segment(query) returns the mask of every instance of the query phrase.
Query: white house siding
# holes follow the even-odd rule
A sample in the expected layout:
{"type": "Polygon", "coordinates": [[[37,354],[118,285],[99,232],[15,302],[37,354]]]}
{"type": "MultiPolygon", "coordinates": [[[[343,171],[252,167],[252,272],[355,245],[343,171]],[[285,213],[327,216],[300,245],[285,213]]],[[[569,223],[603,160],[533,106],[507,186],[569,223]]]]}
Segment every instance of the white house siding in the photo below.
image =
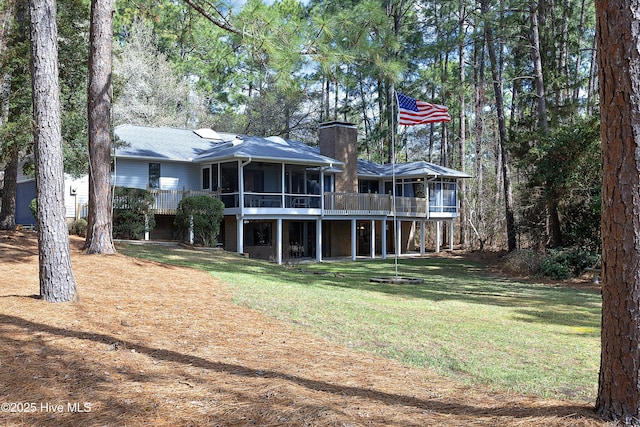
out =
{"type": "Polygon", "coordinates": [[[198,190],[201,188],[200,177],[200,165],[180,162],[166,162],[151,160],[123,159],[118,159],[116,164],[115,173],[115,185],[119,186],[144,189],[148,188],[149,167],[149,163],[160,163],[160,189],[167,190],[178,190],[187,189],[198,190]]]}
{"type": "Polygon", "coordinates": [[[83,216],[83,208],[88,202],[88,194],[89,190],[88,181],[88,176],[86,175],[80,178],[75,179],[71,176],[65,175],[65,182],[64,195],[66,214],[67,218],[77,219],[83,216]]]}

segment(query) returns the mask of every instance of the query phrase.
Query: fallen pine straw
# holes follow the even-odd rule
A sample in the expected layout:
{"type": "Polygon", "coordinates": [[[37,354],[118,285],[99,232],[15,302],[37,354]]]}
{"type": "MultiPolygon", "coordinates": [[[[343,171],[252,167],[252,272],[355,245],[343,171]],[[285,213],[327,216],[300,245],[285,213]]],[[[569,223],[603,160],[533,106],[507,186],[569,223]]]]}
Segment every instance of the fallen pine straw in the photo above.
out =
{"type": "Polygon", "coordinates": [[[406,367],[398,363],[335,345],[254,311],[231,304],[228,288],[204,272],[120,256],[84,255],[78,250],[83,241],[72,237],[73,267],[81,298],[73,303],[49,304],[33,296],[38,293],[38,260],[34,233],[0,232],[0,383],[2,389],[0,423],[13,426],[100,426],[104,425],[149,426],[449,426],[453,425],[506,426],[597,426],[606,424],[595,417],[590,404],[537,399],[524,396],[493,394],[440,377],[427,370],[406,367]]]}

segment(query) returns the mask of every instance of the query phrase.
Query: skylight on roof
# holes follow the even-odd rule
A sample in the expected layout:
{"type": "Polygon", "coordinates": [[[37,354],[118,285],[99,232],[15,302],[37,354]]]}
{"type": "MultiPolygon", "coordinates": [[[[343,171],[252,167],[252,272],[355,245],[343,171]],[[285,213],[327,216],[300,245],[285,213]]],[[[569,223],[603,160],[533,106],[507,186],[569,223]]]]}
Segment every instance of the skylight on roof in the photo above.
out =
{"type": "Polygon", "coordinates": [[[200,137],[204,139],[222,141],[223,139],[217,132],[210,128],[203,128],[195,130],[194,129],[194,134],[195,133],[200,137]]]}
{"type": "Polygon", "coordinates": [[[287,146],[289,144],[284,139],[278,136],[270,136],[266,138],[266,139],[279,145],[283,145],[287,146]]]}

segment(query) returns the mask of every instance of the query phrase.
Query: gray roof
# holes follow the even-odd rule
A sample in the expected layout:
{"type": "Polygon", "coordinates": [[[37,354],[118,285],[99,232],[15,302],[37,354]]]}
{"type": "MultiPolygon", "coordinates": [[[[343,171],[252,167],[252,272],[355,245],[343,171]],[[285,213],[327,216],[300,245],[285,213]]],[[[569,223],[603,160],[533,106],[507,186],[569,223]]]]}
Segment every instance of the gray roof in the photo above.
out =
{"type": "Polygon", "coordinates": [[[471,176],[456,170],[424,161],[419,161],[407,163],[387,164],[382,165],[374,162],[358,159],[358,175],[369,177],[385,177],[389,178],[394,175],[402,177],[422,177],[429,176],[434,177],[457,178],[470,178],[471,176]]]}
{"type": "MultiPolygon", "coordinates": [[[[114,131],[117,138],[116,145],[116,158],[133,158],[200,163],[239,159],[251,159],[255,161],[274,161],[319,166],[332,166],[332,171],[339,171],[343,163],[339,161],[320,154],[318,148],[309,146],[301,142],[272,137],[237,136],[232,134],[217,133],[209,129],[196,131],[189,129],[127,125],[117,126],[114,131]]],[[[383,165],[366,160],[358,159],[358,176],[375,178],[390,178],[394,175],[404,177],[428,177],[471,178],[467,174],[448,168],[424,161],[383,165]]]]}
{"type": "Polygon", "coordinates": [[[245,159],[275,161],[283,161],[311,165],[342,165],[342,162],[320,155],[317,151],[303,143],[275,137],[266,138],[249,136],[239,136],[221,133],[209,135],[203,134],[214,138],[204,138],[200,136],[193,130],[164,127],[152,127],[129,125],[122,125],[115,128],[114,132],[118,140],[117,144],[125,144],[116,149],[116,157],[125,158],[151,158],[160,160],[192,162],[196,163],[237,159],[245,159]]]}

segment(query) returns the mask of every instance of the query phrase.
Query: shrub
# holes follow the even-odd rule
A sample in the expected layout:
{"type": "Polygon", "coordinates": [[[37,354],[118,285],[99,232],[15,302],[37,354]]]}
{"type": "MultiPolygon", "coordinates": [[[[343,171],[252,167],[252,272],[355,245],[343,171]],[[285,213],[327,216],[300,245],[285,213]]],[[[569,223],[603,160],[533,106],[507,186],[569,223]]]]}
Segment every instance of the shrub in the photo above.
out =
{"type": "Polygon", "coordinates": [[[114,193],[113,230],[113,234],[115,238],[126,239],[143,239],[145,232],[150,231],[155,225],[155,218],[150,209],[154,202],[154,196],[148,190],[123,187],[116,187],[114,193]]]}
{"type": "Polygon", "coordinates": [[[32,199],[29,205],[29,208],[33,216],[36,220],[37,222],[37,199],[35,198],[33,199],[32,199]]]}
{"type": "Polygon", "coordinates": [[[509,253],[504,260],[504,267],[508,272],[520,275],[524,275],[528,276],[537,275],[540,273],[540,267],[542,255],[534,250],[528,249],[522,249],[509,253]]]}
{"type": "Polygon", "coordinates": [[[571,277],[571,271],[568,264],[566,253],[562,251],[553,250],[541,262],[541,274],[554,280],[564,280],[571,277]]]}
{"type": "Polygon", "coordinates": [[[600,256],[583,248],[572,248],[568,249],[550,250],[545,258],[541,261],[541,273],[545,276],[555,280],[564,280],[573,276],[576,277],[583,273],[585,269],[597,265],[600,261],[600,256]]]}
{"type": "Polygon", "coordinates": [[[601,263],[601,255],[582,248],[576,248],[569,251],[567,255],[569,265],[573,273],[576,277],[584,273],[587,268],[591,268],[596,266],[601,263]]]}
{"type": "Polygon", "coordinates": [[[73,233],[81,237],[86,237],[87,231],[87,225],[88,225],[86,220],[82,218],[79,218],[74,222],[72,230],[73,233]]]}
{"type": "Polygon", "coordinates": [[[219,199],[205,195],[185,197],[179,203],[174,224],[178,228],[178,232],[183,239],[188,236],[192,217],[193,223],[193,230],[195,241],[206,246],[212,246],[216,240],[220,230],[220,223],[223,217],[224,205],[219,199]]]}

